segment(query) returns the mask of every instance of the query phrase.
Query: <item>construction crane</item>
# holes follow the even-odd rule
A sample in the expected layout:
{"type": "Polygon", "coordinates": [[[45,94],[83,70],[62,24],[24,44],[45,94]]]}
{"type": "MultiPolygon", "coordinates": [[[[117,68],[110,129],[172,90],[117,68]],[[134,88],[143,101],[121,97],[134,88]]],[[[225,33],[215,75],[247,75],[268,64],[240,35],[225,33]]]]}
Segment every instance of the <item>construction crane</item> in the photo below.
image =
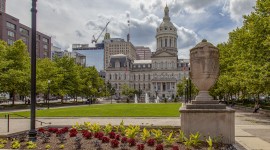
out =
{"type": "Polygon", "coordinates": [[[98,40],[104,31],[106,30],[107,33],[107,27],[110,22],[111,21],[108,21],[103,29],[97,38],[95,38],[94,34],[93,36],[92,43],[97,43],[98,40]]]}

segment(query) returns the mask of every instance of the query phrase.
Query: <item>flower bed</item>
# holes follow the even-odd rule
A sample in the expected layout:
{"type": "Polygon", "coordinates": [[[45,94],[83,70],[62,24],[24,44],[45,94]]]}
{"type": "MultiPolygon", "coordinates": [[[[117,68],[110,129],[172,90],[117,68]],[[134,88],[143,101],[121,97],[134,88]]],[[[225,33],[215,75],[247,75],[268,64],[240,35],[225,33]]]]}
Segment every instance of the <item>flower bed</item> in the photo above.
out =
{"type": "Polygon", "coordinates": [[[5,140],[3,139],[0,140],[0,148],[8,149],[6,148],[15,149],[49,149],[53,150],[57,149],[74,150],[72,149],[106,150],[110,149],[129,150],[166,150],[203,149],[207,150],[218,149],[234,149],[234,147],[230,145],[223,144],[220,142],[222,138],[214,138],[208,137],[203,141],[199,140],[201,135],[199,133],[195,133],[187,136],[180,130],[167,131],[160,129],[147,129],[145,128],[141,129],[140,126],[132,126],[134,125],[125,126],[123,120],[119,126],[113,126],[109,124],[102,128],[99,124],[86,122],[83,124],[78,124],[78,123],[71,128],[38,128],[37,142],[27,142],[27,137],[17,137],[14,139],[5,140]]]}

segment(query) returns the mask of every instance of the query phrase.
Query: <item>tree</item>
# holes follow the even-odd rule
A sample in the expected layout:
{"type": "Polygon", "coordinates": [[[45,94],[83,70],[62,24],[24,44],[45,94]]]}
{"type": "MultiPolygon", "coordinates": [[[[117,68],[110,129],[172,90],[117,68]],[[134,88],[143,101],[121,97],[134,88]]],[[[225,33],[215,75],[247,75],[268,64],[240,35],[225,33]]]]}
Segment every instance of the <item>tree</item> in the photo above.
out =
{"type": "Polygon", "coordinates": [[[131,99],[134,95],[136,93],[136,89],[135,91],[134,89],[129,87],[129,85],[125,84],[123,84],[121,88],[122,88],[122,93],[121,91],[122,95],[128,96],[127,97],[127,103],[129,103],[129,99],[131,99]]]}
{"type": "Polygon", "coordinates": [[[256,99],[255,103],[258,103],[260,94],[264,94],[269,93],[270,85],[270,61],[270,52],[269,48],[270,42],[270,2],[266,0],[257,0],[254,13],[253,11],[250,15],[243,16],[244,20],[242,27],[236,29],[229,33],[229,37],[228,41],[224,43],[218,44],[218,46],[220,53],[220,76],[217,83],[212,89],[211,93],[215,95],[220,95],[227,99],[231,99],[233,95],[237,95],[239,99],[244,99],[250,96],[254,97],[256,99]]]}
{"type": "MultiPolygon", "coordinates": [[[[185,96],[185,88],[190,88],[185,86],[187,86],[187,80],[188,79],[184,78],[180,81],[182,82],[180,82],[176,85],[177,89],[177,95],[181,97],[185,96]]],[[[198,90],[192,82],[191,83],[191,97],[193,97],[198,94],[198,90]]]]}
{"type": "Polygon", "coordinates": [[[17,40],[19,41],[14,42],[14,44],[10,46],[3,42],[0,43],[0,48],[1,54],[0,52],[1,66],[0,80],[1,90],[4,92],[10,92],[13,98],[12,101],[13,106],[16,99],[16,94],[24,95],[28,95],[30,91],[30,60],[29,53],[28,53],[26,45],[21,40],[17,40]]]}
{"type": "MultiPolygon", "coordinates": [[[[60,71],[55,62],[52,61],[48,58],[44,58],[42,59],[38,59],[37,62],[37,83],[37,93],[42,93],[45,95],[49,93],[48,92],[48,88],[50,88],[50,93],[53,94],[58,94],[56,90],[58,87],[59,83],[61,83],[63,79],[63,75],[60,71]],[[50,84],[49,82],[50,80],[50,84]]],[[[48,95],[46,97],[47,100],[49,98],[48,95]]]]}
{"type": "Polygon", "coordinates": [[[59,82],[56,90],[54,91],[60,95],[61,97],[61,103],[63,103],[64,96],[70,93],[72,93],[72,90],[73,92],[76,87],[77,89],[77,78],[78,72],[76,72],[76,65],[74,59],[71,58],[67,56],[65,56],[61,58],[56,58],[55,61],[56,65],[58,68],[58,74],[62,74],[62,80],[59,80],[59,82]]]}

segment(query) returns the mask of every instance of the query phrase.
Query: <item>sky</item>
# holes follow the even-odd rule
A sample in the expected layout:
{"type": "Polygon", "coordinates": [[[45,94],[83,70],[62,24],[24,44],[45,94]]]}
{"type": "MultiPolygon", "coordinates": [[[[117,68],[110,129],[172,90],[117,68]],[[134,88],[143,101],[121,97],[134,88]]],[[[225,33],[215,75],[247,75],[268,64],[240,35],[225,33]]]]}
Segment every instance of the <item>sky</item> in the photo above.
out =
{"type": "MultiPolygon", "coordinates": [[[[156,42],[155,37],[156,33],[156,29],[162,21],[164,13],[164,6],[168,5],[170,12],[171,21],[178,30],[178,58],[189,59],[189,50],[203,39],[205,39],[215,45],[228,40],[228,33],[237,28],[242,26],[243,21],[242,16],[250,13],[255,5],[256,0],[37,0],[37,30],[52,37],[52,44],[65,50],[71,50],[71,44],[89,44],[93,46],[91,42],[94,34],[97,38],[108,21],[110,21],[107,30],[111,35],[112,38],[121,38],[125,39],[130,29],[131,43],[136,46],[148,46],[154,52],[156,49],[156,42]],[[130,20],[130,28],[128,26],[128,20],[130,20]]],[[[31,27],[31,0],[7,0],[6,13],[20,19],[20,23],[31,27]]],[[[101,42],[105,33],[103,33],[98,41],[101,42]]]]}

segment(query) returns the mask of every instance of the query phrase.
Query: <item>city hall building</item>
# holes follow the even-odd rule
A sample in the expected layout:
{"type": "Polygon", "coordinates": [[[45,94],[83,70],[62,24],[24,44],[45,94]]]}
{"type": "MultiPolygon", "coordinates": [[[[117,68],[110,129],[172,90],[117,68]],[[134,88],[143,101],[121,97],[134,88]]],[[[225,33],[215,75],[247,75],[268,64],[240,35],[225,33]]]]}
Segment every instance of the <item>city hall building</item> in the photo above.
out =
{"type": "Polygon", "coordinates": [[[125,84],[129,85],[129,87],[142,91],[141,98],[143,98],[147,93],[149,97],[154,98],[157,96],[160,98],[168,98],[175,97],[177,89],[176,86],[184,77],[188,77],[188,73],[189,69],[188,66],[189,60],[185,59],[178,59],[177,40],[178,37],[176,28],[170,20],[169,13],[169,8],[166,6],[164,10],[164,14],[163,21],[160,25],[156,30],[156,52],[153,52],[149,60],[137,60],[133,57],[129,57],[129,55],[121,53],[110,56],[108,67],[106,67],[106,82],[110,82],[116,90],[116,96],[122,97],[121,92],[122,91],[121,87],[125,84]]]}

